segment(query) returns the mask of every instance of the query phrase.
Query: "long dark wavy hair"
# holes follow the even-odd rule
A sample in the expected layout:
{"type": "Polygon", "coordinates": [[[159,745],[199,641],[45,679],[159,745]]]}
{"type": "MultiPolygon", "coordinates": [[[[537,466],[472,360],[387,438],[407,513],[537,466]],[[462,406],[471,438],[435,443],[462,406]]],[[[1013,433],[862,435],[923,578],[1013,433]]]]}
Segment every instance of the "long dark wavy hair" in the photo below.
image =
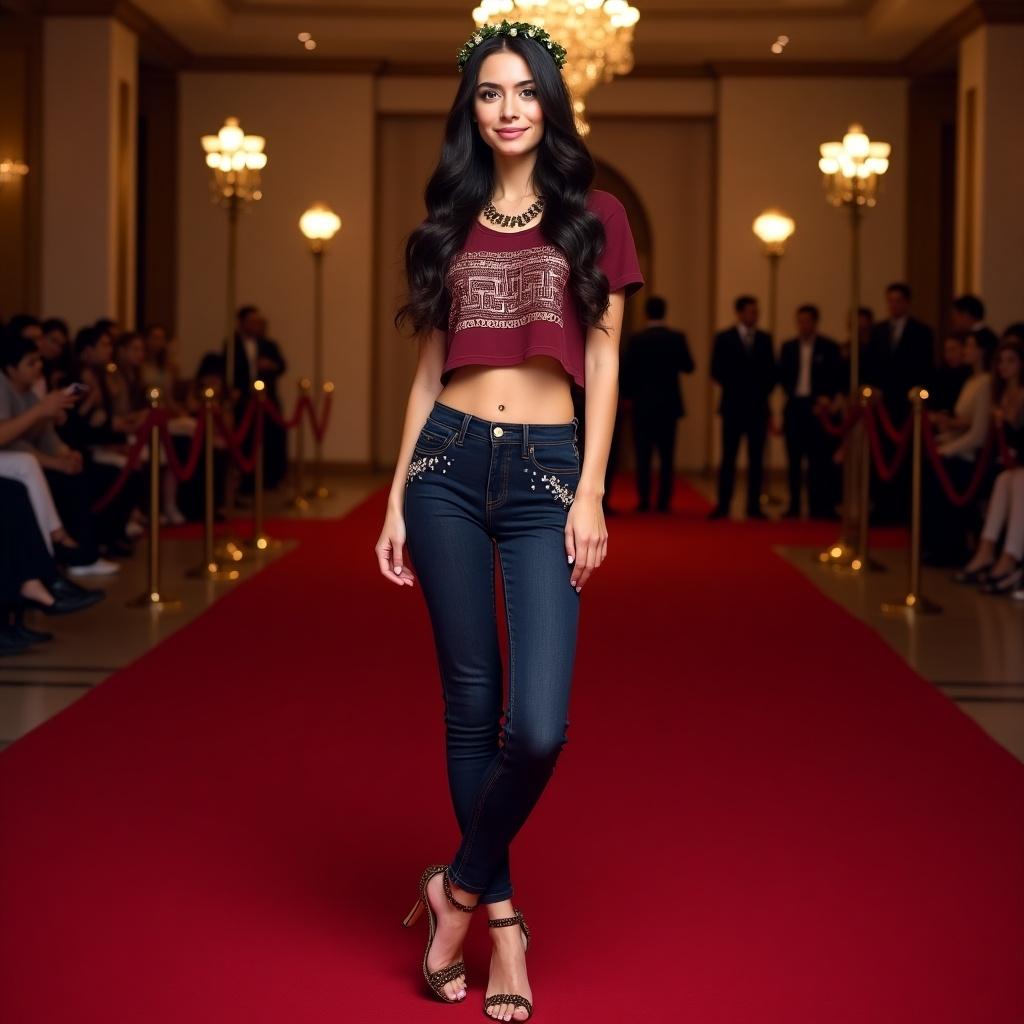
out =
{"type": "Polygon", "coordinates": [[[503,49],[517,53],[529,66],[544,119],[544,134],[538,146],[533,178],[535,189],[546,200],[539,230],[546,241],[563,252],[571,268],[569,287],[584,327],[599,325],[608,308],[609,282],[596,264],[606,241],[601,219],[586,209],[586,197],[595,175],[594,160],[577,132],[570,93],[552,57],[536,39],[521,35],[493,37],[474,47],[447,118],[441,157],[425,188],[426,220],[408,236],[405,251],[408,297],[395,316],[396,328],[410,322],[416,335],[447,329],[451,298],[445,280],[451,261],[464,244],[473,224],[493,193],[494,167],[492,150],[482,138],[473,119],[476,89],[481,65],[488,55],[503,49]]]}

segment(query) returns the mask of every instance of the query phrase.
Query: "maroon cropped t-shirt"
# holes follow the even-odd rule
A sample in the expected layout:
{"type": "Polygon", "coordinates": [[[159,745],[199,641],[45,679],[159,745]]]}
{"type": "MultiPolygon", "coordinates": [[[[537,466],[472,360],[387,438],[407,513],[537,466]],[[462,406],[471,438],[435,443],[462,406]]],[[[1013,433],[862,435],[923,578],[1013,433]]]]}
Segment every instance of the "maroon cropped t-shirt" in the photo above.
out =
{"type": "MultiPolygon", "coordinates": [[[[465,365],[514,365],[535,354],[555,357],[581,387],[585,386],[584,360],[585,336],[568,283],[571,268],[563,252],[543,238],[539,222],[520,232],[502,232],[474,222],[463,248],[452,261],[446,278],[451,300],[447,337],[447,353],[440,380],[446,385],[454,368],[465,365]]],[[[606,236],[605,248],[597,264],[608,279],[610,292],[625,288],[627,299],[644,284],[626,214],[620,201],[605,191],[591,190],[586,206],[602,219],[606,236]]]]}

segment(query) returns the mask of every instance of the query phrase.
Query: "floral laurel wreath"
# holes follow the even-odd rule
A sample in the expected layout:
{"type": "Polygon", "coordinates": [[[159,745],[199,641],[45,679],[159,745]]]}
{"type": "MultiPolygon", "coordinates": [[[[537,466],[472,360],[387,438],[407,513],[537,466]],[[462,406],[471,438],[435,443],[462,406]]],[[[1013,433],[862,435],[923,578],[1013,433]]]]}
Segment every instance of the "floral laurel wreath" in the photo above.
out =
{"type": "Polygon", "coordinates": [[[565,48],[553,40],[543,28],[527,22],[511,22],[504,20],[498,25],[486,25],[478,28],[457,53],[457,64],[459,72],[463,71],[475,47],[487,39],[499,36],[516,36],[521,34],[534,39],[546,47],[559,69],[564,66],[567,52],[565,48]]]}

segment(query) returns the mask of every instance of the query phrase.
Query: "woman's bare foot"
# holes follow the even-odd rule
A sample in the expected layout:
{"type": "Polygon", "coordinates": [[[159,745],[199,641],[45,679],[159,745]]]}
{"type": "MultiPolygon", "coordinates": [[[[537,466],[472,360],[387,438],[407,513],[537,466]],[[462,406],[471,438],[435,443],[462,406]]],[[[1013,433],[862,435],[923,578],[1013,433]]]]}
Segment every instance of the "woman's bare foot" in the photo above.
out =
{"type": "MultiPolygon", "coordinates": [[[[438,872],[430,878],[426,888],[427,897],[438,923],[427,961],[427,970],[433,972],[462,959],[462,948],[472,915],[466,913],[451,905],[444,894],[442,874],[438,872]]],[[[465,976],[461,974],[444,985],[442,990],[447,999],[462,1000],[467,994],[465,976]]],[[[479,897],[452,884],[452,895],[461,903],[474,906],[479,897]]]]}
{"type": "MultiPolygon", "coordinates": [[[[525,936],[518,924],[502,927],[490,928],[493,945],[488,982],[485,998],[495,993],[520,994],[532,1003],[532,991],[528,983],[525,959],[525,936]]],[[[503,1003],[485,1008],[485,1013],[497,1020],[518,1021],[527,1020],[528,1014],[524,1007],[503,1003]]],[[[516,913],[510,900],[486,905],[489,919],[511,917],[516,913]]]]}
{"type": "Polygon", "coordinates": [[[20,589],[21,595],[28,599],[37,601],[42,604],[48,606],[54,604],[54,599],[51,593],[39,579],[32,579],[25,582],[20,589]]]}

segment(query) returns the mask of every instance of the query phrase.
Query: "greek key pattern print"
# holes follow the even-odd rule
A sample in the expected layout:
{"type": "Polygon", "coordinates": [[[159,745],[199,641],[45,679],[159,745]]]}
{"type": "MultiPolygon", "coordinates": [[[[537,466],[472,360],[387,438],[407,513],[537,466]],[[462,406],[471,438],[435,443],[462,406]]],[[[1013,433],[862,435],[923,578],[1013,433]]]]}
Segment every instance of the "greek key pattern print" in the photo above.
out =
{"type": "Polygon", "coordinates": [[[450,333],[470,327],[516,328],[532,321],[545,320],[564,326],[561,310],[563,296],[570,273],[569,263],[557,248],[547,245],[511,252],[472,251],[460,253],[449,270],[448,285],[452,298],[449,326],[450,333]]]}

